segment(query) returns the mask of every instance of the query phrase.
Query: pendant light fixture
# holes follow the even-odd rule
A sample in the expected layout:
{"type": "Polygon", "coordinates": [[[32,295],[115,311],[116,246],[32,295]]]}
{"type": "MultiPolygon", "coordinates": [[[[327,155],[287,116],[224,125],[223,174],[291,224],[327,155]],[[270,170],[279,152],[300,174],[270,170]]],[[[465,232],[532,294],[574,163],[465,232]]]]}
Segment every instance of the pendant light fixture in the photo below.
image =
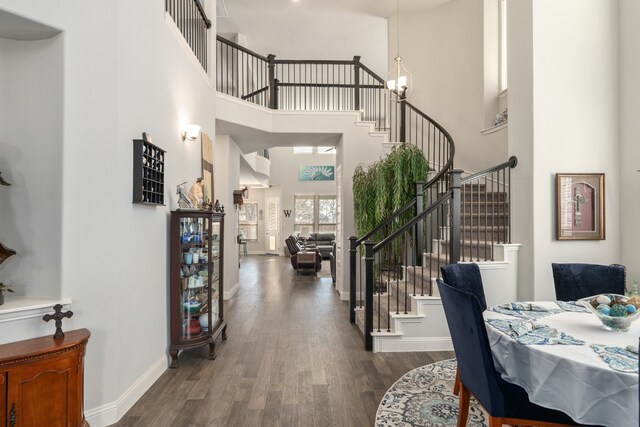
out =
{"type": "Polygon", "coordinates": [[[390,97],[393,101],[400,102],[408,98],[411,91],[412,75],[406,68],[400,53],[400,0],[397,0],[397,41],[397,53],[390,70],[386,76],[386,84],[387,88],[390,92],[390,97]]]}

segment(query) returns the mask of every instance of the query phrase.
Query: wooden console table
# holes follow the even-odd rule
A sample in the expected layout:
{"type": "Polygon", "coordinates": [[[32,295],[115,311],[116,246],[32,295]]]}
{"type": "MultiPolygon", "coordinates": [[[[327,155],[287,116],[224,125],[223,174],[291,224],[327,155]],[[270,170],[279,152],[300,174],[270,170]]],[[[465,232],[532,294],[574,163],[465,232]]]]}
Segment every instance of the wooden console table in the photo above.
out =
{"type": "Polygon", "coordinates": [[[86,345],[91,334],[86,328],[67,332],[63,338],[54,340],[52,336],[41,337],[33,339],[0,345],[0,426],[17,427],[46,426],[89,427],[84,417],[83,398],[83,364],[86,345]]]}

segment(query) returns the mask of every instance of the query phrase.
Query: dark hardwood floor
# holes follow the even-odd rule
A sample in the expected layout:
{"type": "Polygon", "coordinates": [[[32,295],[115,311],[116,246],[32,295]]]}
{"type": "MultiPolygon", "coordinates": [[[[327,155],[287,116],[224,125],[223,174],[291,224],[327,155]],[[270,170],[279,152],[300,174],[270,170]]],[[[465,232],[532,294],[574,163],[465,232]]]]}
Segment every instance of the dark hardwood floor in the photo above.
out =
{"type": "Polygon", "coordinates": [[[167,370],[116,426],[122,426],[372,426],[378,405],[386,390],[403,374],[414,368],[454,356],[448,352],[422,353],[372,353],[364,351],[362,336],[356,326],[348,323],[348,304],[341,301],[328,275],[328,262],[324,260],[322,277],[296,275],[288,260],[282,257],[253,256],[243,260],[240,272],[240,291],[226,304],[229,339],[216,345],[218,356],[214,362],[207,359],[207,347],[182,352],[178,370],[167,370]]]}

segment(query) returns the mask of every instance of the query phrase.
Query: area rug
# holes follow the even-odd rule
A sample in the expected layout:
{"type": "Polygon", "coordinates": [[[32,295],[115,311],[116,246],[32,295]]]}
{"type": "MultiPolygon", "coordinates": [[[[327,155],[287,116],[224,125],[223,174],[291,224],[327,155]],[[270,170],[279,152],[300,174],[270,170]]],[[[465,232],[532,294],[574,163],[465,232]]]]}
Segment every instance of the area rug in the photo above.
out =
{"type": "MultiPolygon", "coordinates": [[[[451,359],[416,368],[403,376],[386,392],[378,408],[375,424],[376,427],[407,427],[411,426],[440,427],[457,426],[459,398],[452,393],[456,374],[456,359],[451,359]]],[[[487,427],[487,415],[474,398],[471,398],[467,427],[487,427]]]]}

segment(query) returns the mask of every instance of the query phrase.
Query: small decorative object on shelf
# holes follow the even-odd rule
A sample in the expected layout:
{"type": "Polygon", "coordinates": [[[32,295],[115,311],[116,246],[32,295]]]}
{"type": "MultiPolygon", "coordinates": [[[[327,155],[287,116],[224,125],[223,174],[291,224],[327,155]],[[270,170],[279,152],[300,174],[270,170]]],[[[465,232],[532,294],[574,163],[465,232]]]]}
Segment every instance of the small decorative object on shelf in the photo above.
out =
{"type": "Polygon", "coordinates": [[[0,185],[5,186],[10,186],[11,184],[7,182],[7,181],[2,178],[1,173],[0,171],[0,185]]]}
{"type": "Polygon", "coordinates": [[[63,306],[61,304],[57,304],[53,307],[54,311],[54,315],[46,314],[43,318],[44,322],[48,322],[51,320],[55,320],[56,331],[53,337],[55,339],[59,339],[64,338],[65,334],[62,330],[62,320],[65,318],[70,318],[73,316],[73,312],[69,310],[63,313],[62,310],[63,306]]]}
{"type": "Polygon", "coordinates": [[[219,336],[226,340],[226,321],[223,315],[223,303],[222,298],[224,291],[223,280],[224,212],[182,209],[171,212],[170,283],[170,298],[171,314],[170,318],[171,340],[169,351],[171,358],[170,368],[177,368],[179,351],[209,344],[209,359],[215,359],[215,342],[219,336]]]}
{"type": "Polygon", "coordinates": [[[506,109],[500,114],[496,115],[496,117],[494,121],[494,126],[498,126],[504,123],[508,122],[508,109],[506,109]]]}
{"type": "Polygon", "coordinates": [[[178,209],[195,209],[187,194],[185,191],[184,186],[187,182],[186,181],[177,185],[176,194],[178,197],[178,209]]]}
{"type": "Polygon", "coordinates": [[[165,158],[166,152],[152,143],[149,135],[143,132],[143,139],[133,139],[133,203],[136,203],[159,206],[164,205],[164,184],[165,158]]]}
{"type": "Polygon", "coordinates": [[[4,284],[5,283],[0,282],[0,306],[4,304],[4,293],[7,292],[12,293],[14,292],[9,286],[4,284]]]}
{"type": "Polygon", "coordinates": [[[224,206],[220,204],[219,200],[217,198],[216,200],[213,209],[214,212],[223,213],[224,213],[224,206]]]}
{"type": "Polygon", "coordinates": [[[188,198],[196,209],[203,209],[204,195],[204,182],[202,177],[198,177],[196,181],[191,187],[189,192],[187,196],[188,198]]]}

